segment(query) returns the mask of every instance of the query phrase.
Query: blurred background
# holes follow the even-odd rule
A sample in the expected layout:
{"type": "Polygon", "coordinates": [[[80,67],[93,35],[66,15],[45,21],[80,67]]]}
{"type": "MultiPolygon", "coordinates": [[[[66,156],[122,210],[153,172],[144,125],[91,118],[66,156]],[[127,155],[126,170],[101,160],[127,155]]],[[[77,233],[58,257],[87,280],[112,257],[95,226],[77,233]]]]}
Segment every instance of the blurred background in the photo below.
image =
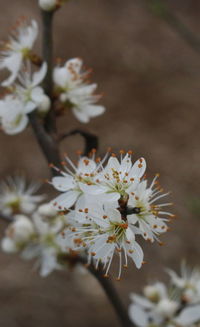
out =
{"type": "MultiPolygon", "coordinates": [[[[200,119],[200,51],[196,45],[188,44],[172,25],[160,17],[163,12],[154,7],[153,11],[147,6],[148,0],[71,0],[56,14],[54,34],[55,46],[54,56],[64,60],[74,57],[82,57],[86,66],[93,68],[92,81],[97,82],[99,86],[99,92],[104,94],[101,102],[106,106],[107,112],[83,127],[70,113],[58,121],[59,131],[63,132],[80,127],[97,134],[100,141],[100,154],[104,153],[109,145],[116,151],[122,148],[126,150],[132,149],[135,154],[135,159],[142,155],[147,159],[148,167],[147,172],[150,179],[158,172],[162,173],[160,181],[165,190],[171,190],[170,200],[174,202],[173,212],[178,216],[171,226],[171,231],[162,238],[166,246],[144,244],[145,259],[147,263],[139,272],[130,261],[128,270],[123,273],[121,282],[113,281],[123,300],[128,305],[130,291],[140,291],[146,282],[158,279],[166,280],[164,266],[178,270],[180,261],[183,257],[192,265],[199,264],[200,217],[199,190],[200,171],[199,167],[200,157],[199,145],[200,133],[199,123],[200,119]]],[[[25,262],[14,256],[0,253],[0,327],[52,327],[56,325],[62,327],[119,326],[112,308],[97,282],[88,274],[82,275],[69,272],[56,272],[43,280],[33,268],[33,262],[25,262]]],[[[0,151],[1,155],[0,178],[17,171],[24,171],[28,177],[39,180],[50,177],[47,165],[29,127],[25,132],[13,137],[0,133],[0,151]]],[[[40,15],[36,0],[22,0],[8,1],[0,0],[0,39],[6,39],[11,27],[20,16],[36,19],[40,24],[40,15]]],[[[171,13],[184,23],[196,37],[200,37],[200,2],[196,0],[163,0],[167,5],[171,13]]],[[[66,151],[70,156],[83,146],[81,137],[75,136],[63,141],[62,152],[66,151]]],[[[1,234],[7,224],[1,221],[1,234]]],[[[51,192],[50,187],[46,187],[47,192],[51,192]]],[[[37,49],[40,51],[40,41],[37,49]]]]}

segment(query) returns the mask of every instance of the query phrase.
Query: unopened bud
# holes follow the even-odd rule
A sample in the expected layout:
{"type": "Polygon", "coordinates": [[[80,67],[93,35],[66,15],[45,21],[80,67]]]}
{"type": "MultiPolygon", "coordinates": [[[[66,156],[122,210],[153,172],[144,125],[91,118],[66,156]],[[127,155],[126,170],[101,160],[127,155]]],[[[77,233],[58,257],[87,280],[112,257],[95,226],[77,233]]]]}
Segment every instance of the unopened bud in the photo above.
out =
{"type": "Polygon", "coordinates": [[[44,94],[42,97],[42,99],[39,105],[38,106],[38,111],[41,115],[45,115],[49,110],[51,105],[51,102],[48,96],[44,94]]]}
{"type": "Polygon", "coordinates": [[[16,245],[14,241],[8,237],[4,237],[2,240],[1,245],[1,247],[4,252],[11,253],[16,253],[18,250],[16,245]]]}
{"type": "Polygon", "coordinates": [[[47,11],[51,11],[56,9],[57,4],[57,0],[39,0],[39,5],[43,10],[47,11]]]}

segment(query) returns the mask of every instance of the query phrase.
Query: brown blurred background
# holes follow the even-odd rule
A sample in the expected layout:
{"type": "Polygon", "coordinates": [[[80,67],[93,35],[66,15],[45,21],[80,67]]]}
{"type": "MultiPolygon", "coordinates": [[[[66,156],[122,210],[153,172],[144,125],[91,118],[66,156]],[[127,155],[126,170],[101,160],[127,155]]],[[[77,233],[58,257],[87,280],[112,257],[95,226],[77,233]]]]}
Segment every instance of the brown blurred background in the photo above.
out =
{"type": "MultiPolygon", "coordinates": [[[[161,172],[161,183],[165,189],[172,191],[171,199],[174,203],[174,212],[179,216],[172,226],[172,231],[162,238],[166,245],[162,247],[156,244],[145,246],[145,259],[148,263],[138,272],[131,262],[120,283],[114,282],[125,303],[129,302],[129,291],[139,291],[146,281],[166,278],[163,267],[178,269],[180,261],[184,257],[191,265],[199,263],[199,243],[200,233],[199,200],[200,154],[199,148],[200,130],[199,126],[200,116],[200,54],[185,42],[168,24],[148,10],[143,0],[71,0],[56,14],[54,35],[55,43],[55,57],[66,59],[77,56],[82,57],[86,65],[95,69],[91,79],[99,84],[99,91],[105,93],[102,102],[107,108],[105,115],[92,120],[88,125],[82,126],[70,113],[59,121],[59,131],[68,131],[77,127],[82,127],[98,134],[100,138],[100,152],[103,153],[110,144],[116,151],[122,148],[126,150],[134,149],[136,159],[142,154],[148,161],[148,175],[151,179],[155,173],[161,172]]],[[[17,257],[0,253],[0,327],[7,327],[86,327],[119,326],[111,306],[96,281],[90,275],[81,275],[68,272],[57,272],[43,280],[33,268],[33,263],[24,262],[17,257]]],[[[14,136],[0,135],[0,145],[1,157],[0,174],[2,178],[14,171],[25,171],[29,177],[40,179],[49,177],[47,165],[29,127],[25,132],[14,136]]],[[[22,0],[8,1],[0,0],[0,39],[6,39],[11,25],[22,15],[41,21],[36,0],[22,0]]],[[[170,10],[198,36],[200,31],[200,4],[198,0],[166,0],[170,10]]],[[[62,145],[62,149],[70,154],[82,147],[82,140],[78,136],[67,139],[62,145]]],[[[1,232],[7,226],[1,221],[1,232]]]]}

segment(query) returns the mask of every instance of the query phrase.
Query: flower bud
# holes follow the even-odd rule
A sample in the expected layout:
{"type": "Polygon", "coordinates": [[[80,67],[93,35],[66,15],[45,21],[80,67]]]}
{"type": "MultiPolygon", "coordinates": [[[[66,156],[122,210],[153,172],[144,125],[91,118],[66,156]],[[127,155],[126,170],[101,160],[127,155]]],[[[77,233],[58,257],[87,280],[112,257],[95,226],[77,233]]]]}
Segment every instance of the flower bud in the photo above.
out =
{"type": "Polygon", "coordinates": [[[41,115],[45,115],[49,110],[51,105],[51,102],[48,96],[44,94],[43,93],[42,99],[39,105],[38,106],[38,110],[41,115]]]}
{"type": "Polygon", "coordinates": [[[43,10],[47,11],[51,11],[55,9],[57,4],[57,0],[39,0],[39,5],[43,10]]]}
{"type": "Polygon", "coordinates": [[[6,237],[2,239],[1,246],[3,251],[9,253],[16,253],[17,251],[18,250],[16,245],[14,241],[8,237],[6,237]]]}
{"type": "Polygon", "coordinates": [[[34,227],[32,223],[26,216],[21,215],[17,215],[15,216],[16,220],[14,222],[9,225],[6,231],[6,236],[14,242],[17,243],[22,243],[27,241],[34,232],[34,227]]]}
{"type": "Polygon", "coordinates": [[[38,214],[44,216],[49,217],[49,218],[57,216],[58,212],[57,214],[57,210],[55,210],[55,209],[52,205],[47,203],[48,204],[44,204],[40,206],[39,206],[38,210],[38,214]]]}
{"type": "Polygon", "coordinates": [[[156,286],[154,285],[149,285],[145,287],[144,288],[144,294],[150,301],[154,302],[158,302],[160,298],[160,295],[156,286]]]}

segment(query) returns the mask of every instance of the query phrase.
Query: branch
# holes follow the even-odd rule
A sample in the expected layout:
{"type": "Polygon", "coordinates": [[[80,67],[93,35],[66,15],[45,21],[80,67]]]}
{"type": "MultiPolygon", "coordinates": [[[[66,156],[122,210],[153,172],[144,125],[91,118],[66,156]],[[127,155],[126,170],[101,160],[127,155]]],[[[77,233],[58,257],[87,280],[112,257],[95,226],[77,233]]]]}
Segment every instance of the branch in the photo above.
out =
{"type": "MultiPolygon", "coordinates": [[[[53,163],[55,165],[59,167],[61,165],[60,162],[61,161],[57,144],[56,125],[56,120],[53,108],[51,108],[46,116],[44,126],[38,117],[36,111],[29,114],[29,120],[37,140],[49,164],[53,163]]],[[[53,12],[47,12],[42,10],[42,18],[43,38],[42,40],[43,60],[47,63],[48,67],[47,73],[44,80],[43,85],[44,90],[47,95],[51,98],[52,94],[53,83],[52,78],[52,47],[53,49],[52,34],[53,12]]],[[[55,174],[55,170],[52,170],[52,173],[55,174]]]]}
{"type": "MultiPolygon", "coordinates": [[[[50,135],[46,132],[44,127],[37,116],[36,112],[33,112],[29,114],[29,120],[39,145],[48,163],[50,164],[52,163],[58,167],[60,167],[61,166],[60,159],[59,151],[57,145],[57,144],[54,140],[51,135],[50,135]]],[[[55,170],[52,170],[52,173],[55,174],[55,170]]]]}
{"type": "MultiPolygon", "coordinates": [[[[54,111],[52,107],[46,118],[44,126],[42,124],[39,120],[36,112],[30,113],[29,116],[30,122],[38,142],[46,158],[49,163],[53,163],[57,166],[60,166],[60,160],[58,146],[57,142],[56,127],[56,119],[54,111]]],[[[109,280],[103,277],[103,270],[101,266],[97,271],[92,263],[88,268],[88,269],[100,283],[105,292],[113,306],[118,317],[123,327],[129,327],[134,326],[129,319],[128,314],[126,310],[121,302],[119,297],[116,291],[109,280]]],[[[44,89],[46,94],[51,97],[52,93],[52,26],[53,12],[50,13],[42,11],[43,29],[43,59],[47,62],[48,66],[48,73],[45,78],[44,83],[44,89]]],[[[75,130],[71,132],[62,136],[61,140],[65,137],[79,133],[85,138],[86,142],[85,150],[85,154],[89,152],[94,148],[97,148],[98,144],[98,140],[96,136],[79,130],[75,130]]],[[[87,264],[87,258],[83,258],[79,256],[77,261],[85,265],[87,264]]]]}
{"type": "Polygon", "coordinates": [[[89,266],[87,260],[86,256],[78,255],[73,256],[75,255],[69,256],[67,253],[66,257],[64,254],[63,260],[67,260],[72,263],[72,265],[79,263],[82,263],[98,281],[104,290],[114,309],[116,314],[118,317],[120,321],[122,327],[133,327],[135,326],[131,321],[129,318],[128,313],[124,305],[121,301],[118,294],[112,284],[109,278],[104,277],[104,270],[102,265],[100,264],[97,270],[92,262],[89,266]]]}
{"type": "MultiPolygon", "coordinates": [[[[41,12],[42,18],[42,35],[43,33],[42,48],[43,58],[46,63],[47,63],[48,67],[47,73],[44,80],[43,85],[44,90],[46,94],[50,97],[51,100],[52,96],[53,86],[52,73],[53,69],[52,65],[53,57],[53,23],[54,11],[50,11],[50,12],[42,10],[41,12]]],[[[56,121],[55,112],[53,107],[51,107],[45,118],[45,127],[46,131],[50,133],[54,136],[55,136],[56,132],[56,121]]]]}
{"type": "Polygon", "coordinates": [[[10,216],[8,216],[2,213],[0,213],[0,218],[5,220],[5,221],[9,222],[9,223],[14,221],[14,218],[10,216]]]}
{"type": "Polygon", "coordinates": [[[173,14],[163,0],[144,0],[144,1],[152,13],[157,16],[164,20],[167,24],[179,34],[191,48],[199,54],[200,52],[200,38],[195,35],[181,20],[173,14]]]}
{"type": "Polygon", "coordinates": [[[84,138],[85,142],[85,147],[83,155],[87,155],[86,156],[93,150],[91,149],[98,149],[99,142],[98,141],[98,137],[95,135],[88,132],[86,132],[82,130],[77,129],[75,130],[70,131],[72,132],[66,133],[60,136],[59,141],[61,141],[65,139],[67,137],[74,135],[79,134],[84,138]]]}

